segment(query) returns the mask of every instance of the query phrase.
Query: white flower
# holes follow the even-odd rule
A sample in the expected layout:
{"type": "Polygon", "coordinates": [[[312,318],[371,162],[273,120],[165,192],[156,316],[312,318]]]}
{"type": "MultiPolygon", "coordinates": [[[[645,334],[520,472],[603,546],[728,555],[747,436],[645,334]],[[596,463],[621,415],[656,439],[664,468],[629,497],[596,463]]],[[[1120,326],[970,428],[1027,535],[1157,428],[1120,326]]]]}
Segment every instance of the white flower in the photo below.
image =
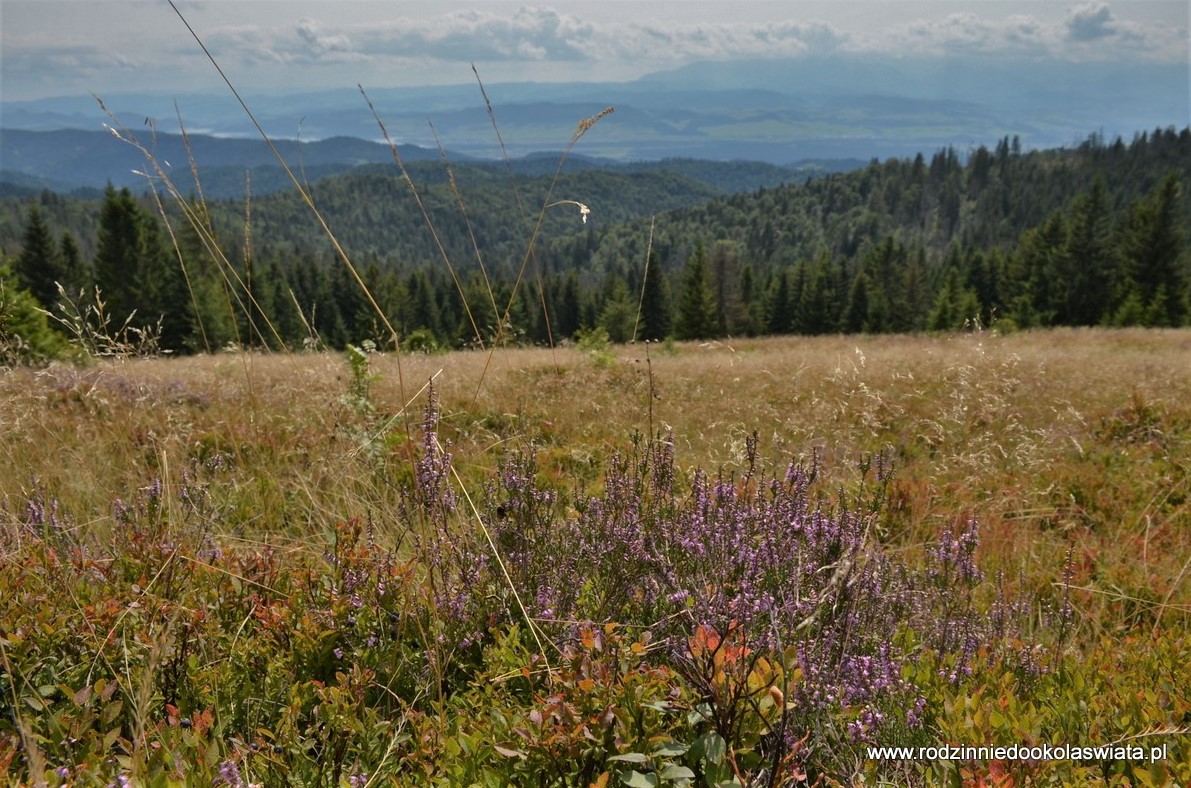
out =
{"type": "Polygon", "coordinates": [[[579,208],[582,222],[586,224],[588,216],[591,212],[590,208],[585,204],[575,200],[563,199],[548,204],[544,207],[547,209],[557,206],[567,204],[574,205],[579,208]]]}

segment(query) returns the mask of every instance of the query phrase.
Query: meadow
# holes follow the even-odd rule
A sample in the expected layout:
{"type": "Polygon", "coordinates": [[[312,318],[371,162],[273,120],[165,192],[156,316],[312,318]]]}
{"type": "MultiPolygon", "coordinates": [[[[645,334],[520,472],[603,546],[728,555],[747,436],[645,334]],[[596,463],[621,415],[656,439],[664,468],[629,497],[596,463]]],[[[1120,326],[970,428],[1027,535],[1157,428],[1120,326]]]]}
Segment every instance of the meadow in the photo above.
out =
{"type": "Polygon", "coordinates": [[[1191,330],[1061,329],[1036,332],[744,339],[737,341],[494,349],[441,354],[229,352],[180,358],[114,359],[0,371],[0,770],[7,784],[88,785],[1183,785],[1191,783],[1191,330]],[[1073,759],[868,758],[867,746],[1108,746],[1073,759]]]}

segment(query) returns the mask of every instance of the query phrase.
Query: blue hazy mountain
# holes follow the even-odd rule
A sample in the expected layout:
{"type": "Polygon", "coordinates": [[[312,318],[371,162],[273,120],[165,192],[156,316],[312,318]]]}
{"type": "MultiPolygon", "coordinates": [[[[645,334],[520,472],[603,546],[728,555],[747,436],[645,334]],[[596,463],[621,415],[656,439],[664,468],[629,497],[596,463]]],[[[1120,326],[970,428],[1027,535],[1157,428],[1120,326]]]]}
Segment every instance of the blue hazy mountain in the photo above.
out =
{"type": "MultiPolygon", "coordinates": [[[[630,161],[672,157],[763,161],[781,165],[804,160],[908,156],[952,145],[961,150],[1015,134],[1028,149],[1069,145],[1096,131],[1109,137],[1189,122],[1191,93],[1186,63],[1080,63],[959,58],[898,58],[886,56],[835,55],[831,57],[698,63],[620,83],[505,83],[486,86],[502,135],[512,157],[564,147],[578,121],[612,105],[618,110],[586,134],[577,149],[588,155],[630,161]]],[[[430,121],[443,145],[456,157],[499,158],[500,149],[478,87],[474,85],[370,89],[369,95],[392,137],[401,144],[437,149],[430,121]]],[[[357,89],[246,97],[268,134],[280,139],[318,141],[339,137],[379,141],[380,129],[357,89]]],[[[166,95],[126,94],[100,97],[119,122],[141,132],[150,118],[161,131],[178,131],[178,112],[190,132],[230,138],[256,136],[236,101],[228,95],[166,95]]],[[[0,126],[15,130],[99,129],[111,120],[93,96],[69,96],[29,101],[0,101],[0,126]]],[[[0,169],[28,173],[5,142],[0,169]]],[[[108,167],[109,161],[78,162],[83,169],[108,167]]],[[[128,154],[114,140],[112,158],[128,154]]]]}

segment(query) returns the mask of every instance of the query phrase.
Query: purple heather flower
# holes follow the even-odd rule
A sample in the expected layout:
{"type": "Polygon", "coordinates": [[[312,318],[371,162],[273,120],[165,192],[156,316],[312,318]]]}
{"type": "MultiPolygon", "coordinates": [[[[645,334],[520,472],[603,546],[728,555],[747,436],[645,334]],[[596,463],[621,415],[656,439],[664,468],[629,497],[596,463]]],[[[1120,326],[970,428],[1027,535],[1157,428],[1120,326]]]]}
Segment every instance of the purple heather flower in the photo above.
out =
{"type": "Polygon", "coordinates": [[[915,729],[921,726],[922,722],[922,716],[926,706],[926,701],[925,697],[919,696],[916,700],[912,708],[907,712],[906,719],[906,723],[909,728],[915,729]]]}
{"type": "Polygon", "coordinates": [[[29,525],[44,525],[46,521],[46,513],[44,504],[37,498],[31,498],[26,503],[25,511],[26,521],[29,525]]]}
{"type": "Polygon", "coordinates": [[[245,788],[238,769],[238,765],[232,760],[228,760],[221,763],[219,769],[219,776],[214,783],[217,785],[221,784],[237,788],[245,788]]]}

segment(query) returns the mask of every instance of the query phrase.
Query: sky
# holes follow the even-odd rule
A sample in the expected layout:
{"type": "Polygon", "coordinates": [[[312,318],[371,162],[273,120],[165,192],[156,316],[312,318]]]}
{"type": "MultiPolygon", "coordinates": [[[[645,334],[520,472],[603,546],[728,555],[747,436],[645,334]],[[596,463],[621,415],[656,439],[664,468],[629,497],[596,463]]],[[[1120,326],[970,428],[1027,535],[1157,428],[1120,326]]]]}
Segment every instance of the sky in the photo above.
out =
{"type": "MultiPolygon", "coordinates": [[[[487,83],[566,81],[617,82],[696,61],[861,53],[930,57],[978,56],[992,58],[1191,63],[1188,0],[1086,0],[1082,2],[995,0],[861,0],[857,3],[816,0],[629,0],[517,2],[440,0],[311,2],[283,0],[176,0],[178,9],[241,92],[254,93],[411,86],[473,83],[472,63],[487,83]]],[[[223,83],[167,0],[0,0],[0,99],[12,101],[81,94],[219,92],[223,83]]]]}

